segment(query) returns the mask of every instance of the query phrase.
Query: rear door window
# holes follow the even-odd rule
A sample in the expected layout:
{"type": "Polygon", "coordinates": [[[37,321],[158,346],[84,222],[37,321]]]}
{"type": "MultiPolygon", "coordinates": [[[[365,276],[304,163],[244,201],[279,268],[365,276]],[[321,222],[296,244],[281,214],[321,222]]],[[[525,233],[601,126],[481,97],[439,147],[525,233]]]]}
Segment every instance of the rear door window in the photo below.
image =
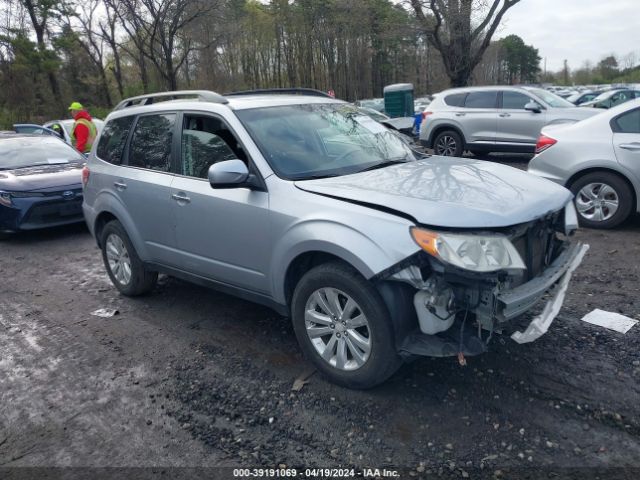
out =
{"type": "Polygon", "coordinates": [[[176,117],[176,113],[163,113],[150,115],[140,116],[136,123],[130,145],[128,159],[128,165],[141,168],[163,172],[169,172],[171,169],[172,155],[172,143],[174,128],[176,117]]]}
{"type": "Polygon", "coordinates": [[[492,109],[497,108],[497,91],[479,91],[475,92],[470,92],[466,97],[464,106],[467,108],[492,109]]]}
{"type": "Polygon", "coordinates": [[[112,164],[117,165],[121,165],[124,150],[129,133],[134,117],[130,116],[116,119],[109,121],[104,128],[99,141],[96,154],[101,159],[112,164]]]}

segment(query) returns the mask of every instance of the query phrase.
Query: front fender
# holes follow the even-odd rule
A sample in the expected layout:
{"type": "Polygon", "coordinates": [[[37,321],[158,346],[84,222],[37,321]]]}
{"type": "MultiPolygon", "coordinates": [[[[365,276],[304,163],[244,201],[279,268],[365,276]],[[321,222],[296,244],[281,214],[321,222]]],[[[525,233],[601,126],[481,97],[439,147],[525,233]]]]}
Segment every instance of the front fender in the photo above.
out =
{"type": "MultiPolygon", "coordinates": [[[[286,304],[285,285],[285,279],[288,268],[297,257],[307,252],[321,252],[333,255],[343,260],[352,266],[367,279],[419,250],[418,246],[410,239],[407,228],[405,242],[399,241],[391,248],[387,245],[382,245],[360,231],[346,224],[324,220],[306,220],[296,224],[286,231],[275,246],[271,262],[272,282],[272,290],[275,300],[280,303],[286,304]]],[[[389,237],[394,238],[390,231],[389,237]]]]}

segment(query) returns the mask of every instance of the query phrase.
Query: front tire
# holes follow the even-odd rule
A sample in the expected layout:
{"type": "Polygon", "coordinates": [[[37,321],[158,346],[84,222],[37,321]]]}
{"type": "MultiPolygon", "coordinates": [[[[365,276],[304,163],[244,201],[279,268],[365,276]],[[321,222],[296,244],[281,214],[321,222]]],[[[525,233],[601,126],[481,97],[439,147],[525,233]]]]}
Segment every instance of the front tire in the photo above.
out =
{"type": "Polygon", "coordinates": [[[291,308],[294,331],[304,354],[324,376],[334,383],[350,388],[363,389],[370,388],[385,381],[400,367],[401,360],[396,351],[392,322],[386,306],[376,289],[354,269],[342,263],[332,262],[315,267],[304,275],[295,288],[291,308]]]}
{"type": "Polygon", "coordinates": [[[593,172],[581,177],[571,185],[571,190],[575,195],[574,201],[581,226],[598,229],[608,229],[616,227],[625,221],[631,214],[633,207],[633,192],[626,182],[618,175],[607,172],[593,172]]]}
{"type": "Polygon", "coordinates": [[[118,220],[113,220],[104,227],[101,237],[102,255],[106,270],[114,286],[123,294],[129,296],[138,296],[149,292],[154,288],[157,281],[158,273],[147,270],[137,254],[122,224],[118,220]]]}
{"type": "Polygon", "coordinates": [[[453,130],[446,130],[437,134],[434,140],[433,147],[435,155],[448,156],[461,157],[464,150],[464,143],[460,134],[453,130]]]}

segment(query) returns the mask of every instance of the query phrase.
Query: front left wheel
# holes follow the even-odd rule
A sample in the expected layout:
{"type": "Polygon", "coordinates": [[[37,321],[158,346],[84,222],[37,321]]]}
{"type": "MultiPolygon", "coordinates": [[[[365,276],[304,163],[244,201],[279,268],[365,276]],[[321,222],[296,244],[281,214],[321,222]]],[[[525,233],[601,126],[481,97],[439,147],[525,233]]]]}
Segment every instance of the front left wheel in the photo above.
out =
{"type": "Polygon", "coordinates": [[[401,360],[396,351],[392,322],[386,306],[376,289],[354,269],[344,264],[335,262],[317,266],[305,274],[296,286],[292,301],[292,320],[295,333],[304,354],[324,376],[334,383],[350,388],[366,389],[381,383],[391,376],[401,365],[401,360]]]}

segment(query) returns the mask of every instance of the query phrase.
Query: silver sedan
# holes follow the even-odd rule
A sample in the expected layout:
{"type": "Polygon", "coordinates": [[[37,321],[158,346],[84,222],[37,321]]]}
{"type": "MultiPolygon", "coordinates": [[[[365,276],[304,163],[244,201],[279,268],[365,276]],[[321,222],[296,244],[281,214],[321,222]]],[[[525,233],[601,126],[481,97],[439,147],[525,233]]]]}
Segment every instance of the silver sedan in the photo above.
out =
{"type": "Polygon", "coordinates": [[[625,221],[633,212],[640,211],[640,100],[636,99],[613,108],[588,119],[572,124],[545,127],[542,131],[536,147],[536,154],[527,167],[529,172],[551,180],[569,188],[575,195],[575,203],[581,225],[593,228],[613,228],[625,221]]]}

